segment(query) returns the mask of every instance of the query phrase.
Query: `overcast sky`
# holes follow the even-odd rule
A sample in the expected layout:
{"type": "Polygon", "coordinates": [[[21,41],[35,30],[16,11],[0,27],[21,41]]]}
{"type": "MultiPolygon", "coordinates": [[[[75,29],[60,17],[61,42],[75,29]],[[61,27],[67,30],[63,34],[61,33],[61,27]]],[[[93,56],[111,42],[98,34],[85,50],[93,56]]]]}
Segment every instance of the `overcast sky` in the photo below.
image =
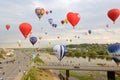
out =
{"type": "Polygon", "coordinates": [[[91,43],[111,43],[120,42],[120,18],[117,19],[115,24],[108,18],[107,14],[108,10],[115,8],[120,9],[120,0],[23,0],[25,1],[19,0],[2,0],[0,3],[0,46],[1,48],[10,47],[8,48],[16,47],[20,48],[19,47],[17,43],[20,39],[21,41],[22,48],[35,47],[47,47],[49,42],[51,43],[51,47],[52,46],[59,44],[64,44],[64,45],[68,44],[72,44],[91,43]],[[24,22],[27,22],[31,24],[33,29],[32,30],[32,35],[37,37],[42,36],[42,38],[40,41],[39,38],[37,42],[33,47],[29,40],[29,38],[25,39],[19,30],[19,25],[24,22]],[[70,23],[62,25],[61,22],[61,20],[65,19],[68,12],[72,12],[79,13],[80,17],[80,21],[79,22],[75,27],[75,29],[73,29],[71,24],[70,23]],[[44,9],[49,11],[52,10],[52,13],[47,14],[49,15],[44,14],[40,20],[38,18],[36,14],[35,13],[35,8],[38,8],[36,7],[44,8],[44,9]],[[56,23],[57,24],[57,28],[53,28],[49,23],[47,19],[52,18],[55,24],[56,23]],[[12,27],[8,30],[6,30],[6,24],[8,24],[12,27]],[[90,30],[93,32],[90,34],[88,34],[88,30],[90,30]],[[110,25],[109,26],[107,29],[106,25],[110,25]],[[58,39],[57,37],[59,36],[60,38],[58,39]],[[47,35],[45,34],[47,31],[47,35]],[[72,40],[72,42],[69,41],[72,40]]]}

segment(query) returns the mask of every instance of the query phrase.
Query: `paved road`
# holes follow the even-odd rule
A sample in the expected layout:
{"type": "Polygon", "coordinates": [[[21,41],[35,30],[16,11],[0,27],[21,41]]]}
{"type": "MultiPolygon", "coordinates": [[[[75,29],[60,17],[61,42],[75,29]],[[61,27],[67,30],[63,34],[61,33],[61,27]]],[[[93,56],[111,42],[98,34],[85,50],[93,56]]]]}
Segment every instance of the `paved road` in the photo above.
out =
{"type": "Polygon", "coordinates": [[[120,71],[120,67],[114,66],[80,66],[76,67],[72,66],[36,66],[37,68],[42,69],[47,69],[60,70],[74,70],[87,71],[120,71]]]}
{"type": "Polygon", "coordinates": [[[30,57],[28,56],[26,56],[28,55],[19,51],[15,51],[16,55],[14,58],[17,60],[13,63],[7,63],[9,64],[4,63],[0,65],[1,67],[2,65],[3,69],[0,69],[0,74],[1,72],[0,77],[2,76],[4,79],[5,80],[14,80],[16,76],[20,73],[20,69],[21,71],[22,72],[28,68],[30,66],[26,66],[29,65],[30,61],[30,57]],[[5,74],[4,75],[1,73],[5,72],[5,74]]]}

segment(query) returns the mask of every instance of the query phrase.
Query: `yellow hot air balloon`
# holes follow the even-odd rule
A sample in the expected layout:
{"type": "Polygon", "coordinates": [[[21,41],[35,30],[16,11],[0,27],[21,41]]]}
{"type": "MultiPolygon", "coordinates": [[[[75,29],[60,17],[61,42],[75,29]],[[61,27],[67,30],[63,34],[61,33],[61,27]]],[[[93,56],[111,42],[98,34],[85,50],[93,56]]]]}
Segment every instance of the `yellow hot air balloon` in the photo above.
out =
{"type": "Polygon", "coordinates": [[[39,36],[39,40],[43,39],[42,38],[42,36],[39,36]]]}
{"type": "Polygon", "coordinates": [[[66,19],[65,17],[64,21],[67,25],[68,22],[67,17],[66,19]]]}

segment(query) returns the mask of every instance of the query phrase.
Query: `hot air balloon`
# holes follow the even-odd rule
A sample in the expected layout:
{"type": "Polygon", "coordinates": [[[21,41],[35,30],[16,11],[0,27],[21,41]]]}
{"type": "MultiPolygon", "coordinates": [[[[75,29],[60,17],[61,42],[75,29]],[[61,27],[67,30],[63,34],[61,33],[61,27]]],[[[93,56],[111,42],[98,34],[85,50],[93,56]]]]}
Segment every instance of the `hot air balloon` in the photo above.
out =
{"type": "Polygon", "coordinates": [[[19,29],[25,38],[27,38],[27,37],[31,31],[32,30],[32,26],[28,23],[22,23],[21,25],[20,23],[19,29]]]}
{"type": "Polygon", "coordinates": [[[57,24],[51,24],[53,25],[51,26],[56,28],[57,26],[57,24]]]}
{"type": "Polygon", "coordinates": [[[7,31],[8,30],[10,29],[10,25],[8,23],[6,26],[7,31]]]}
{"type": "Polygon", "coordinates": [[[42,38],[42,36],[39,36],[39,40],[43,39],[42,38]]]}
{"type": "Polygon", "coordinates": [[[39,19],[40,20],[42,16],[43,16],[45,12],[44,8],[39,8],[39,7],[35,9],[35,12],[39,19]]]}
{"type": "Polygon", "coordinates": [[[33,46],[37,41],[37,37],[33,36],[31,37],[29,38],[31,39],[29,39],[33,46]]]}
{"type": "Polygon", "coordinates": [[[58,40],[60,37],[61,36],[57,36],[58,40]]]}
{"type": "Polygon", "coordinates": [[[46,11],[47,16],[49,12],[50,11],[46,11]]]}
{"type": "Polygon", "coordinates": [[[20,48],[21,46],[21,40],[17,40],[19,41],[17,43],[20,48]]]}
{"type": "Polygon", "coordinates": [[[49,33],[45,32],[45,36],[46,35],[49,33]]]}
{"type": "Polygon", "coordinates": [[[52,10],[50,10],[50,13],[52,13],[52,10]]]}
{"type": "Polygon", "coordinates": [[[53,19],[51,18],[48,19],[49,24],[52,24],[53,23],[53,19]]]}
{"type": "Polygon", "coordinates": [[[107,49],[108,54],[109,54],[116,63],[118,66],[120,62],[120,43],[115,43],[110,45],[109,45],[107,49]]]}
{"type": "Polygon", "coordinates": [[[93,32],[90,30],[88,30],[88,33],[91,34],[93,32]]]}
{"type": "Polygon", "coordinates": [[[78,23],[80,21],[80,17],[79,13],[68,12],[67,15],[67,19],[69,22],[73,27],[74,29],[75,27],[78,23]]]}
{"type": "Polygon", "coordinates": [[[73,36],[76,38],[77,38],[77,35],[73,36]]]}
{"type": "Polygon", "coordinates": [[[72,39],[70,39],[70,42],[72,42],[72,39]]]}
{"type": "Polygon", "coordinates": [[[61,20],[61,24],[64,24],[64,20],[61,20]]]}
{"type": "Polygon", "coordinates": [[[106,27],[109,28],[109,25],[107,23],[106,27]]]}
{"type": "Polygon", "coordinates": [[[54,24],[55,29],[57,26],[57,24],[54,24]]]}
{"type": "Polygon", "coordinates": [[[63,59],[67,52],[67,50],[66,46],[62,45],[55,45],[53,48],[54,54],[58,59],[59,60],[61,61],[63,59]]]}
{"type": "Polygon", "coordinates": [[[110,10],[109,10],[107,14],[107,15],[113,22],[114,24],[115,22],[119,16],[120,14],[120,10],[115,8],[110,10]]]}
{"type": "Polygon", "coordinates": [[[64,21],[67,25],[68,22],[67,17],[66,19],[65,17],[64,21]]]}

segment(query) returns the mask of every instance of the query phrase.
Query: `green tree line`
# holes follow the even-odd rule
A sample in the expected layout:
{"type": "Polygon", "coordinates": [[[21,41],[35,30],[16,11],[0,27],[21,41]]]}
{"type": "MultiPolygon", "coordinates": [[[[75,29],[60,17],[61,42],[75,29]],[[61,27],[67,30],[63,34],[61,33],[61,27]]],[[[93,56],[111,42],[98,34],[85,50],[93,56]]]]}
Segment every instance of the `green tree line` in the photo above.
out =
{"type": "Polygon", "coordinates": [[[80,57],[87,58],[85,57],[96,58],[100,58],[104,59],[104,58],[109,60],[110,59],[111,59],[107,52],[107,50],[108,44],[69,44],[71,45],[67,45],[68,50],[67,53],[69,53],[65,56],[74,57],[80,57]]]}

